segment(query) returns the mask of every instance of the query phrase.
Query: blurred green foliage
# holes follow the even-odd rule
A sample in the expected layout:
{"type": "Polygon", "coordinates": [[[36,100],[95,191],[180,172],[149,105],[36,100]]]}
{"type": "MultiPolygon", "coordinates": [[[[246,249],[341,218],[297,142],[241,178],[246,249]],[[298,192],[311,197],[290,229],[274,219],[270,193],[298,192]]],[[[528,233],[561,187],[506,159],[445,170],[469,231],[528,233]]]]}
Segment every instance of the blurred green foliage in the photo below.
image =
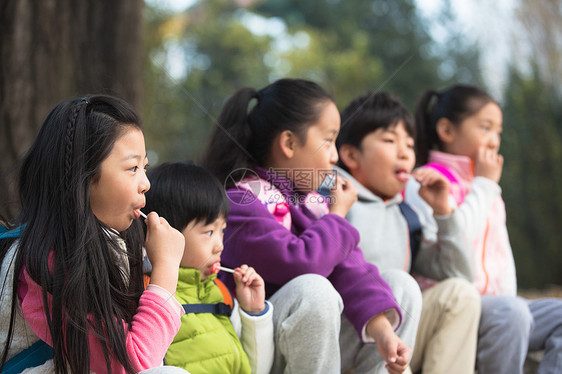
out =
{"type": "Polygon", "coordinates": [[[504,126],[502,151],[505,161],[501,184],[506,205],[508,229],[516,263],[519,286],[541,288],[551,284],[562,285],[562,255],[562,232],[560,228],[562,213],[562,104],[560,96],[552,85],[542,81],[534,67],[534,73],[526,77],[513,70],[510,74],[503,107],[504,111],[504,126]]]}
{"type": "Polygon", "coordinates": [[[315,80],[333,94],[340,109],[367,89],[391,91],[412,109],[418,94],[427,87],[440,87],[459,80],[480,84],[477,51],[472,45],[462,50],[456,43],[449,48],[433,42],[412,1],[372,0],[257,1],[243,8],[230,0],[207,0],[196,3],[183,12],[174,14],[146,5],[147,62],[144,116],[149,147],[156,152],[159,161],[174,159],[197,159],[206,145],[206,139],[224,101],[238,89],[244,86],[260,88],[281,77],[297,77],[315,80]],[[464,76],[451,75],[445,78],[438,74],[440,64],[452,62],[464,76]],[[181,64],[182,74],[175,74],[170,61],[181,64]]]}

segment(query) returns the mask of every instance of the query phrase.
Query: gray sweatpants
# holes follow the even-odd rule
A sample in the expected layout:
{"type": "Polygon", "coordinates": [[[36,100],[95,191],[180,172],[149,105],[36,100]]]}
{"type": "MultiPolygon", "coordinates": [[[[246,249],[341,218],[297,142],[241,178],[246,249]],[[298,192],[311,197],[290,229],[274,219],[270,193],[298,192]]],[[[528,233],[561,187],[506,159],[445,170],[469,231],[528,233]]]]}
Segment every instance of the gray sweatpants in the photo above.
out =
{"type": "Polygon", "coordinates": [[[523,366],[527,353],[544,349],[545,353],[538,370],[539,374],[562,373],[562,299],[550,298],[531,300],[510,296],[482,296],[482,312],[479,329],[477,356],[477,368],[479,374],[496,373],[516,374],[523,373],[523,366]]]}
{"type": "Polygon", "coordinates": [[[268,300],[274,305],[273,319],[275,340],[275,356],[271,373],[277,374],[294,374],[301,373],[306,374],[323,373],[327,374],[340,372],[340,353],[339,346],[340,316],[343,309],[343,303],[339,294],[325,277],[314,274],[307,274],[295,278],[286,284],[268,300]]]}
{"type": "MultiPolygon", "coordinates": [[[[416,337],[416,333],[421,312],[422,302],[422,298],[420,289],[417,283],[410,275],[403,271],[392,269],[380,270],[381,276],[389,285],[402,312],[402,322],[396,333],[406,345],[413,349],[416,337]]],[[[342,324],[340,338],[340,344],[342,360],[342,372],[354,367],[354,374],[361,374],[388,373],[385,367],[386,362],[382,358],[379,352],[376,344],[366,344],[362,342],[352,324],[342,315],[342,324]]]]}
{"type": "MultiPolygon", "coordinates": [[[[269,300],[274,306],[273,318],[275,333],[275,358],[271,373],[278,374],[338,373],[354,366],[354,374],[371,373],[387,373],[384,362],[375,344],[366,344],[361,341],[357,332],[351,323],[342,315],[343,303],[339,294],[325,277],[313,274],[306,274],[298,277],[289,282],[274,294],[269,300]]],[[[395,297],[403,312],[402,326],[397,330],[397,334],[412,347],[415,340],[415,333],[421,310],[421,294],[416,282],[404,272],[391,270],[380,273],[393,289],[395,297]]]]}

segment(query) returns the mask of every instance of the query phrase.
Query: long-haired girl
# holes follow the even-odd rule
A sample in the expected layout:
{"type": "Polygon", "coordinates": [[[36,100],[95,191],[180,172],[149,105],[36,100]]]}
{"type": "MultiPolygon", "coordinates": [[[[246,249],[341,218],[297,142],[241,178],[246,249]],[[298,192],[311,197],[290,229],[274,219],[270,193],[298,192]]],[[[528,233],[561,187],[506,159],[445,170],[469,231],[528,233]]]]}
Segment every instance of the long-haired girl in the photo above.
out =
{"type": "Polygon", "coordinates": [[[1,362],[4,369],[16,365],[31,366],[42,372],[53,370],[58,373],[121,372],[133,373],[161,365],[166,350],[180,326],[181,307],[173,298],[183,246],[183,236],[152,212],[146,220],[148,227],[146,250],[153,267],[151,283],[144,291],[142,268],[144,240],[138,219],[145,202],[144,194],[151,186],[144,172],[147,161],[143,134],[138,116],[126,102],[110,96],[89,96],[60,103],[50,112],[22,163],[19,184],[21,211],[16,231],[8,232],[0,242],[2,265],[2,305],[1,309],[3,354],[1,362]],[[34,345],[47,347],[41,361],[34,361],[34,345]]]}

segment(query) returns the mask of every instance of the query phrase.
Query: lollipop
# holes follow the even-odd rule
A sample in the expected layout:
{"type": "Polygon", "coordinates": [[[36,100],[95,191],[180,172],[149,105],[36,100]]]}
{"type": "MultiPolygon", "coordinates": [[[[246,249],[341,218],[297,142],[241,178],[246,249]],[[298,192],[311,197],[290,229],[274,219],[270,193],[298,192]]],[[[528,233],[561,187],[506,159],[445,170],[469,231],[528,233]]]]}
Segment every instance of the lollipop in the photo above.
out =
{"type": "Polygon", "coordinates": [[[143,213],[140,209],[136,209],[136,213],[137,211],[141,217],[142,216],[145,220],[147,218],[146,214],[143,213]]]}
{"type": "Polygon", "coordinates": [[[226,267],[220,266],[220,262],[218,262],[211,265],[210,272],[212,274],[218,273],[220,270],[227,272],[232,273],[236,272],[234,270],[226,267]]]}
{"type": "Polygon", "coordinates": [[[218,262],[211,265],[210,272],[211,274],[215,274],[219,272],[220,270],[220,262],[219,264],[218,262]]]}

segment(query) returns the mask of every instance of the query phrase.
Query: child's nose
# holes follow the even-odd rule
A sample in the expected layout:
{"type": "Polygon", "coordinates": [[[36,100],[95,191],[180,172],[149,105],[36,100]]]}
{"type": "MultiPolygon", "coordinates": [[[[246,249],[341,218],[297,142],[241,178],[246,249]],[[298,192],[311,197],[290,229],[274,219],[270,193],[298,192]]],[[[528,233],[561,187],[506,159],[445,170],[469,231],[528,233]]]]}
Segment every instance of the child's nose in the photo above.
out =
{"type": "Polygon", "coordinates": [[[500,135],[496,133],[492,133],[490,136],[488,143],[489,148],[493,149],[494,150],[498,150],[501,142],[500,135]]]}
{"type": "Polygon", "coordinates": [[[333,166],[334,165],[337,163],[339,157],[338,156],[337,148],[336,147],[334,143],[331,148],[330,158],[330,162],[333,166]]]}
{"type": "Polygon", "coordinates": [[[408,159],[410,156],[409,148],[407,144],[400,144],[398,147],[398,157],[401,159],[408,159]]]}
{"type": "Polygon", "coordinates": [[[224,247],[222,241],[220,241],[215,244],[214,253],[217,254],[221,253],[223,251],[224,247]]]}
{"type": "Polygon", "coordinates": [[[139,184],[139,187],[140,193],[144,193],[148,191],[150,188],[151,184],[146,175],[146,173],[141,173],[143,174],[141,178],[142,178],[139,184]]]}

